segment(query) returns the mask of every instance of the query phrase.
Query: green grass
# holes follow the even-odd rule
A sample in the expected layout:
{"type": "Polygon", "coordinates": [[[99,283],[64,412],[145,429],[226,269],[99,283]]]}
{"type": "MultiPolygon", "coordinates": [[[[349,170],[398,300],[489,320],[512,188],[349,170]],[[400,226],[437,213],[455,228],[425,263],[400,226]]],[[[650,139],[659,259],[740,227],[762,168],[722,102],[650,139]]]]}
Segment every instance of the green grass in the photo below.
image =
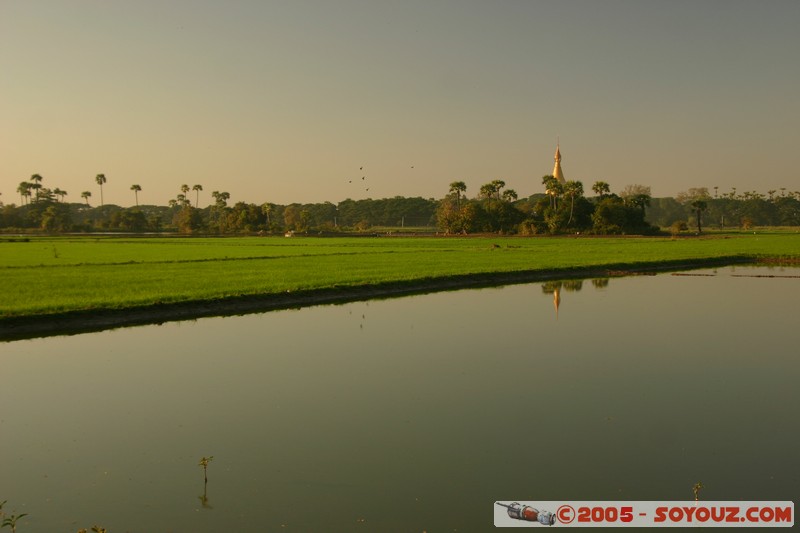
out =
{"type": "Polygon", "coordinates": [[[204,301],[246,295],[282,294],[286,292],[426,280],[474,274],[539,271],[650,265],[664,262],[732,258],[800,257],[800,233],[763,232],[732,234],[711,238],[504,238],[498,237],[436,238],[106,238],[84,237],[32,238],[27,242],[0,242],[0,318],[42,315],[92,309],[118,309],[172,302],[204,301]]]}

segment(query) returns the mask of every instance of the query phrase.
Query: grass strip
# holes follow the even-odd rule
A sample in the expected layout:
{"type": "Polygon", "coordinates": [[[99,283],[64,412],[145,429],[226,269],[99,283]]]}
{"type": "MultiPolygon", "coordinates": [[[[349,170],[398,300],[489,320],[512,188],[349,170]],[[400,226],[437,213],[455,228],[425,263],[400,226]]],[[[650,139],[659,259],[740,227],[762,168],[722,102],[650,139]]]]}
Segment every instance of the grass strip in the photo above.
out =
{"type": "Polygon", "coordinates": [[[191,311],[191,306],[206,307],[226,301],[258,300],[261,306],[270,306],[269,299],[286,302],[306,294],[310,304],[336,294],[339,299],[348,299],[348,293],[368,295],[369,291],[376,292],[435,289],[437,285],[452,286],[530,279],[555,274],[566,276],[588,271],[652,268],[773,258],[800,259],[800,234],[781,234],[678,239],[660,238],[346,238],[129,239],[34,239],[28,242],[0,242],[0,329],[15,329],[27,323],[68,316],[85,317],[106,313],[147,312],[178,306],[191,311]]]}

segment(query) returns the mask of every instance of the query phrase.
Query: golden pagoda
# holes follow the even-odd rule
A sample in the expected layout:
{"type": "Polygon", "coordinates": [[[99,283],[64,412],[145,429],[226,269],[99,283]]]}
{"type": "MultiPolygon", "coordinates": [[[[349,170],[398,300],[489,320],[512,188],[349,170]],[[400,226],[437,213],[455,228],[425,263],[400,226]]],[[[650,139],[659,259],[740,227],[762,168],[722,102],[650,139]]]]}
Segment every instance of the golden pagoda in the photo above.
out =
{"type": "Polygon", "coordinates": [[[560,147],[558,142],[557,147],[554,158],[555,159],[555,163],[552,175],[558,180],[560,184],[565,185],[565,179],[561,167],[561,160],[560,147]]]}

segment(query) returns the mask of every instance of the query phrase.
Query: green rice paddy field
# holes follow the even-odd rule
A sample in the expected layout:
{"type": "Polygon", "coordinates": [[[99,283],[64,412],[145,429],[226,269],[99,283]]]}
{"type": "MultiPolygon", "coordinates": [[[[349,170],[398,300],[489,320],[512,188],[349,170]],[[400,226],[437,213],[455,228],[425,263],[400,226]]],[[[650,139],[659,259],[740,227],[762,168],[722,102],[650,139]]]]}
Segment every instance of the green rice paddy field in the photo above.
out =
{"type": "Polygon", "coordinates": [[[174,302],[205,302],[234,297],[280,295],[290,292],[391,284],[415,281],[427,282],[491,273],[565,271],[595,268],[618,269],[717,259],[734,261],[746,258],[800,259],[800,233],[761,232],[697,238],[607,238],[587,237],[539,238],[465,237],[356,237],[351,238],[275,237],[213,238],[57,237],[5,238],[0,243],[0,320],[88,310],[138,308],[174,302]]]}

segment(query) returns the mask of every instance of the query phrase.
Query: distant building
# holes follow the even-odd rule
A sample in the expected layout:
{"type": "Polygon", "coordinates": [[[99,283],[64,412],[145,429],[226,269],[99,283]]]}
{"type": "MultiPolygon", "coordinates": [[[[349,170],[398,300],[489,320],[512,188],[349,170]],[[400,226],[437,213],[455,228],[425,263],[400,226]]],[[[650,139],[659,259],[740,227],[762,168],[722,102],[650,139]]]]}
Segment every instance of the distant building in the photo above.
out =
{"type": "Polygon", "coordinates": [[[554,158],[555,159],[555,163],[552,175],[558,180],[561,185],[565,184],[565,179],[562,171],[560,162],[561,161],[560,147],[558,143],[554,158]]]}

